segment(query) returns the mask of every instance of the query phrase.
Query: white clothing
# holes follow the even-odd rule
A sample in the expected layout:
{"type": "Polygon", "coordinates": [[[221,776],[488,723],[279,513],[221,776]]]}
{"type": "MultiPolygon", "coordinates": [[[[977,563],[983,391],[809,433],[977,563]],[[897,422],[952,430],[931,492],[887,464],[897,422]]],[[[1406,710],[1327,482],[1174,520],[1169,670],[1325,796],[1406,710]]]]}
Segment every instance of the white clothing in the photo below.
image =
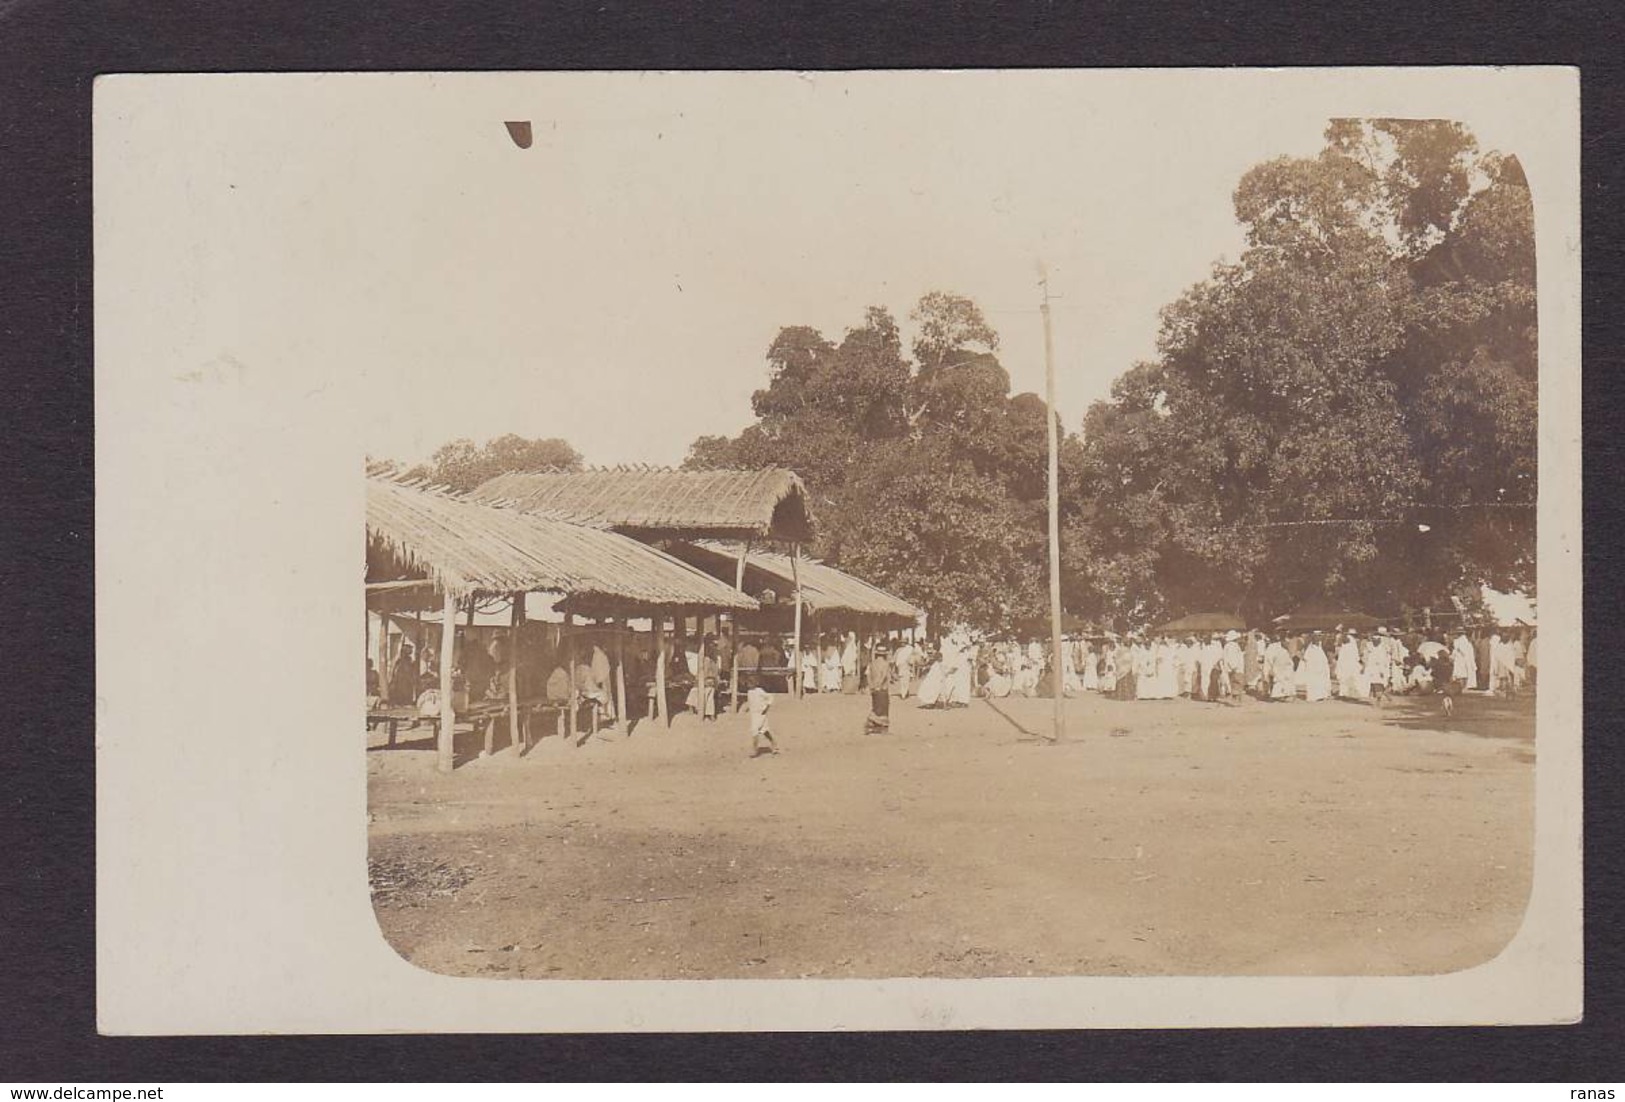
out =
{"type": "Polygon", "coordinates": [[[1304,686],[1306,699],[1310,701],[1320,701],[1328,699],[1331,694],[1331,683],[1329,663],[1323,648],[1317,643],[1311,643],[1305,648],[1298,672],[1298,679],[1304,686]]]}
{"type": "Polygon", "coordinates": [[[1477,662],[1473,646],[1465,634],[1459,634],[1455,640],[1452,649],[1453,670],[1452,675],[1454,680],[1462,682],[1469,688],[1476,685],[1478,678],[1477,662]]]}
{"type": "Polygon", "coordinates": [[[1352,639],[1347,639],[1337,649],[1335,673],[1337,684],[1337,695],[1349,699],[1362,699],[1367,696],[1367,688],[1363,674],[1358,644],[1352,639]]]}

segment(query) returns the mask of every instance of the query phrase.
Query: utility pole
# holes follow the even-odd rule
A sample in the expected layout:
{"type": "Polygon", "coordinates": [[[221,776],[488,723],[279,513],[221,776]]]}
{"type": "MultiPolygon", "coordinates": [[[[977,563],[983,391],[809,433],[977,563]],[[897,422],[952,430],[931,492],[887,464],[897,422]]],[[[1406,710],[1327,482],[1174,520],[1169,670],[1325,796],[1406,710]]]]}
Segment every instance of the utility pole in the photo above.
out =
{"type": "Polygon", "coordinates": [[[1051,674],[1053,705],[1053,733],[1049,741],[1060,742],[1064,736],[1064,664],[1062,652],[1058,486],[1059,469],[1055,371],[1054,367],[1049,294],[1047,272],[1041,265],[1040,280],[1043,296],[1040,308],[1043,323],[1046,378],[1048,460],[1048,543],[1051,632],[1051,674]]]}

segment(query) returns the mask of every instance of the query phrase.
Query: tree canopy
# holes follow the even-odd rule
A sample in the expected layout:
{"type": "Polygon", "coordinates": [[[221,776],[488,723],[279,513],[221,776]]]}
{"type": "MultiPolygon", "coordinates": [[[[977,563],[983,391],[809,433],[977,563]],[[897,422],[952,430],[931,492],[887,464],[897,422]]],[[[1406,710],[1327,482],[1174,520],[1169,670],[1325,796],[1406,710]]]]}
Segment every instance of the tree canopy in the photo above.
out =
{"type": "Polygon", "coordinates": [[[460,491],[469,491],[498,474],[515,471],[553,469],[578,470],[582,464],[582,456],[565,440],[557,438],[531,439],[509,433],[478,445],[466,438],[457,439],[438,448],[428,461],[407,471],[409,477],[419,478],[460,491]]]}
{"type": "Polygon", "coordinates": [[[1454,122],[1340,119],[1328,129],[1326,150],[1314,158],[1281,158],[1249,170],[1234,193],[1249,247],[1164,310],[1157,361],[1133,368],[1087,413],[1083,436],[1084,495],[1092,501],[1089,520],[1068,530],[1069,557],[1078,601],[1105,617],[1157,616],[1211,605],[1257,617],[1313,600],[1335,600],[1381,612],[1438,601],[1454,587],[1476,582],[1533,589],[1536,381],[1532,204],[1516,160],[1478,152],[1473,136],[1454,122]]]}
{"type": "MultiPolygon", "coordinates": [[[[1445,120],[1334,120],[1318,156],[1276,158],[1246,172],[1232,196],[1247,248],[1164,309],[1155,359],[1129,367],[1084,418],[1080,435],[1062,433],[1063,594],[1071,611],[1123,627],[1193,610],[1222,609],[1260,620],[1308,602],[1334,601],[1380,614],[1432,603],[1482,582],[1532,591],[1537,451],[1533,206],[1517,159],[1481,150],[1469,130],[1445,120]]],[[[894,317],[877,307],[837,342],[806,326],[786,326],[767,349],[768,385],[752,397],[756,421],[734,437],[701,437],[690,449],[687,465],[789,465],[806,479],[821,526],[818,553],[916,601],[939,618],[997,631],[1043,614],[1046,404],[1034,394],[1011,394],[996,333],[970,298],[933,290],[909,314],[916,335],[906,356],[894,317]]]]}
{"type": "Polygon", "coordinates": [[[1045,404],[1033,394],[1011,395],[1009,376],[997,359],[998,337],[973,301],[960,295],[937,291],[924,295],[910,315],[916,331],[911,358],[903,352],[899,326],[890,312],[875,306],[837,342],[806,326],[784,327],[767,349],[768,385],[752,396],[756,422],[734,437],[701,437],[691,446],[686,467],[783,465],[796,470],[807,484],[820,524],[816,553],[912,600],[942,622],[967,622],[991,630],[1007,627],[1042,610],[1045,404]]]}

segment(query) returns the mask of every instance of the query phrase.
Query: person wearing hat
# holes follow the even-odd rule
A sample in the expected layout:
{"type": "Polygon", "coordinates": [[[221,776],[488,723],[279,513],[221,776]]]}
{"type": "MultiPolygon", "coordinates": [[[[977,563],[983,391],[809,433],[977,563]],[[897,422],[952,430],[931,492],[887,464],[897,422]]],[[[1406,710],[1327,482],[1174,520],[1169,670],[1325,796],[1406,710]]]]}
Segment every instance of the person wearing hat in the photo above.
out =
{"type": "Polygon", "coordinates": [[[1373,637],[1368,640],[1364,656],[1363,676],[1369,697],[1374,706],[1380,706],[1387,701],[1392,659],[1386,627],[1379,627],[1373,637]]]}
{"type": "Polygon", "coordinates": [[[868,670],[871,701],[871,711],[865,723],[865,733],[889,733],[889,703],[893,670],[885,643],[876,647],[868,670]]]}
{"type": "Polygon", "coordinates": [[[1198,651],[1198,683],[1200,691],[1200,700],[1215,701],[1219,699],[1218,693],[1221,679],[1220,670],[1223,660],[1223,644],[1219,635],[1214,632],[1198,651]]]}
{"type": "Polygon", "coordinates": [[[1225,633],[1223,653],[1221,688],[1222,699],[1231,704],[1240,695],[1243,685],[1242,679],[1245,667],[1245,657],[1240,643],[1241,635],[1239,631],[1231,630],[1225,633]]]}

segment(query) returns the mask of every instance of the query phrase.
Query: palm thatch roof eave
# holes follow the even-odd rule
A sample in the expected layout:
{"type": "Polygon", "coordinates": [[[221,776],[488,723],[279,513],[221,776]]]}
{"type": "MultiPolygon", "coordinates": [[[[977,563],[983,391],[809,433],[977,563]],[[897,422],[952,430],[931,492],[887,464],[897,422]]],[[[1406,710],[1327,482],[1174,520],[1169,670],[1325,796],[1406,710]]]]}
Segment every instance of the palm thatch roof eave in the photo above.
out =
{"type": "Polygon", "coordinates": [[[369,557],[390,563],[393,573],[420,576],[431,581],[438,592],[460,598],[537,591],[564,594],[565,604],[608,606],[633,610],[708,608],[750,611],[759,603],[682,561],[625,536],[483,505],[447,494],[431,492],[375,476],[367,480],[366,523],[369,557]]]}
{"type": "MultiPolygon", "coordinates": [[[[848,613],[880,620],[896,626],[910,626],[918,622],[924,612],[909,602],[856,576],[808,557],[799,558],[793,570],[790,556],[778,552],[751,548],[747,556],[748,568],[767,574],[776,579],[778,592],[788,594],[799,574],[803,606],[816,613],[848,613]]],[[[692,555],[705,558],[715,568],[733,570],[741,549],[740,544],[711,540],[693,540],[672,549],[678,558],[692,555]]]]}

